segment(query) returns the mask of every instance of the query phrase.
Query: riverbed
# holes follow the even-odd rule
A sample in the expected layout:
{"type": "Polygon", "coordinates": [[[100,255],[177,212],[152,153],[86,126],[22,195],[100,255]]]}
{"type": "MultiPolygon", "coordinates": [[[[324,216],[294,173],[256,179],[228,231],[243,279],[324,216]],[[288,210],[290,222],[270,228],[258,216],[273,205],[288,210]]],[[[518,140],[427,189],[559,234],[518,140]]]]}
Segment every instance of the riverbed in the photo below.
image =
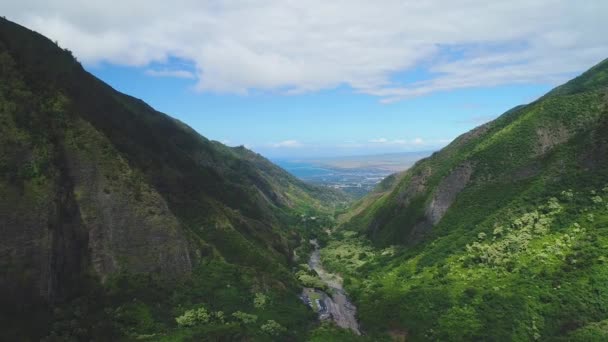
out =
{"type": "Polygon", "coordinates": [[[302,296],[311,306],[316,305],[320,320],[331,319],[339,326],[343,328],[352,330],[356,334],[360,335],[359,325],[356,319],[356,307],[348,298],[342,284],[342,278],[338,275],[329,272],[325,270],[321,262],[319,246],[316,240],[309,241],[315,248],[311,255],[308,263],[309,267],[315,271],[323,282],[328,286],[329,290],[325,292],[308,288],[304,288],[302,296]]]}

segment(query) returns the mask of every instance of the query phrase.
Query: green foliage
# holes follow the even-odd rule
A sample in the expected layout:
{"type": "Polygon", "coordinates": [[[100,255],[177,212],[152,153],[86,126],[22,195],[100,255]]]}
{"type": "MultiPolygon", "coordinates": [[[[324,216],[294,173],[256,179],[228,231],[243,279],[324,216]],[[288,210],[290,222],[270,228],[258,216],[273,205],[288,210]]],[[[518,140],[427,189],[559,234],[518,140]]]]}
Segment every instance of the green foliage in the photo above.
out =
{"type": "Polygon", "coordinates": [[[495,120],[459,137],[450,145],[390,180],[390,186],[381,186],[378,191],[359,201],[341,222],[342,232],[352,231],[360,236],[336,237],[322,253],[326,266],[343,274],[347,291],[355,301],[362,324],[373,335],[393,330],[406,331],[410,340],[551,340],[588,333],[602,334],[595,324],[608,318],[604,309],[608,304],[601,282],[608,276],[608,266],[602,252],[608,248],[606,189],[608,178],[608,101],[608,61],[604,61],[581,76],[532,103],[514,108],[495,120]],[[363,260],[354,246],[360,245],[370,247],[361,237],[368,237],[374,245],[363,260]],[[381,248],[396,244],[390,251],[381,248]]]}
{"type": "MultiPolygon", "coordinates": [[[[358,267],[344,267],[358,260],[357,254],[344,253],[340,263],[330,264],[344,273],[347,290],[355,300],[362,324],[370,329],[370,334],[378,334],[396,328],[408,331],[413,340],[439,340],[460,341],[497,339],[502,340],[553,340],[585,324],[590,324],[606,318],[605,313],[599,308],[608,305],[608,301],[600,293],[606,293],[601,282],[608,277],[608,267],[602,251],[608,248],[608,232],[604,228],[608,222],[608,211],[585,194],[590,192],[588,188],[577,191],[566,191],[572,195],[548,198],[523,208],[505,207],[478,224],[465,230],[456,229],[446,232],[447,236],[418,246],[415,250],[396,246],[392,251],[375,249],[368,262],[358,267]],[[457,235],[469,241],[462,246],[457,235]],[[593,214],[593,222],[586,219],[593,214]]],[[[349,233],[347,238],[331,242],[322,253],[326,257],[355,244],[361,239],[349,233]]],[[[591,334],[599,334],[595,326],[590,326],[591,334]]],[[[582,330],[574,332],[570,336],[588,333],[582,330]]]]}
{"type": "Polygon", "coordinates": [[[287,329],[275,321],[273,320],[269,320],[260,327],[261,331],[271,336],[276,337],[281,335],[285,333],[287,329]]]}
{"type": "Polygon", "coordinates": [[[3,19],[0,23],[0,226],[6,227],[3,239],[10,242],[8,259],[2,258],[0,272],[4,307],[17,309],[0,312],[1,340],[39,340],[47,336],[67,340],[175,339],[267,339],[249,324],[254,315],[264,321],[273,320],[290,330],[284,334],[288,339],[304,336],[316,317],[298,300],[299,284],[290,270],[291,251],[299,245],[309,226],[317,233],[332,222],[334,209],[344,207],[350,199],[340,192],[305,184],[259,155],[242,147],[232,148],[204,138],[189,127],[134,98],[118,92],[85,71],[70,53],[41,35],[3,19]],[[41,294],[52,293],[65,311],[92,302],[77,319],[65,313],[55,315],[41,294]]]}
{"type": "Polygon", "coordinates": [[[116,324],[120,325],[121,329],[131,335],[138,333],[146,333],[155,332],[158,328],[150,309],[146,304],[139,302],[118,306],[113,312],[113,319],[116,324]]]}
{"type": "Polygon", "coordinates": [[[257,315],[250,314],[239,311],[232,313],[232,316],[243,324],[248,325],[256,323],[257,319],[257,315]]]}
{"type": "Polygon", "coordinates": [[[476,311],[470,307],[466,306],[464,307],[454,307],[450,309],[438,319],[438,323],[439,329],[442,333],[441,340],[458,341],[469,341],[477,339],[480,331],[483,327],[476,311]]]}
{"type": "Polygon", "coordinates": [[[268,301],[268,297],[265,294],[261,293],[255,293],[254,297],[253,302],[255,308],[262,309],[266,307],[268,301]]]}
{"type": "MultiPolygon", "coordinates": [[[[568,182],[564,177],[572,179],[586,173],[602,174],[599,170],[606,167],[606,156],[601,150],[607,143],[601,132],[607,127],[608,110],[605,104],[605,91],[608,81],[605,76],[608,69],[608,64],[605,60],[585,75],[585,86],[581,86],[578,91],[559,91],[551,93],[528,105],[516,107],[497,119],[461,136],[446,148],[419,162],[412,168],[398,176],[398,181],[395,185],[378,190],[353,209],[354,213],[346,225],[351,230],[363,231],[376,243],[384,246],[396,243],[407,244],[415,243],[430,230],[429,209],[438,193],[454,192],[455,203],[446,203],[454,208],[461,203],[466,214],[457,215],[463,219],[460,224],[474,224],[485,213],[478,206],[490,207],[485,212],[492,212],[514,200],[521,199],[524,192],[542,192],[542,187],[559,187],[568,182]],[[454,185],[459,181],[449,177],[465,167],[472,170],[471,179],[467,182],[460,178],[464,188],[459,194],[454,185]],[[472,201],[464,206],[463,197],[470,197],[472,201]]],[[[573,84],[582,84],[580,80],[572,80],[566,88],[573,84]]],[[[532,199],[539,195],[530,193],[532,199]]]]}
{"type": "Polygon", "coordinates": [[[305,272],[301,271],[297,273],[297,277],[303,287],[315,288],[321,290],[326,290],[327,286],[319,277],[310,275],[305,272]]]}
{"type": "Polygon", "coordinates": [[[526,213],[512,222],[507,229],[501,225],[494,228],[492,241],[488,242],[484,241],[486,234],[482,232],[478,233],[478,238],[482,242],[476,241],[466,247],[468,253],[462,260],[487,265],[485,266],[496,267],[501,266],[510,269],[514,268],[513,261],[520,253],[527,251],[530,243],[534,239],[546,235],[549,231],[554,216],[561,212],[562,207],[555,198],[551,198],[546,205],[532,212],[526,213]]]}
{"type": "MultiPolygon", "coordinates": [[[[360,320],[372,336],[382,338],[387,331],[406,332],[412,340],[550,340],[565,336],[574,340],[604,340],[608,291],[607,228],[608,158],[606,91],[608,63],[602,62],[588,72],[529,105],[514,108],[495,121],[457,139],[451,145],[402,174],[389,178],[368,198],[364,198],[344,217],[351,232],[325,233],[335,223],[331,214],[349,201],[343,194],[304,184],[260,156],[242,147],[232,148],[204,139],[188,126],[154,110],[141,101],[119,93],[84,71],[71,54],[42,36],[2,19],[0,26],[0,222],[16,245],[7,250],[45,252],[9,253],[10,261],[2,264],[3,303],[1,339],[12,340],[119,340],[123,339],[184,340],[300,340],[306,337],[316,317],[296,297],[301,288],[289,270],[292,248],[303,258],[312,248],[305,241],[316,238],[325,249],[321,253],[326,266],[343,274],[346,288],[358,306],[360,320]],[[121,207],[129,208],[125,221],[140,216],[164,232],[179,232],[189,248],[181,262],[187,276],[169,279],[159,272],[139,271],[157,260],[158,252],[140,253],[145,243],[123,249],[101,240],[85,224],[102,215],[96,201],[123,193],[121,207]],[[428,230],[428,209],[437,194],[448,188],[443,182],[460,167],[471,167],[471,178],[437,225],[428,230]],[[114,255],[120,271],[98,272],[87,253],[96,245],[109,245],[101,254],[114,255]],[[40,294],[48,290],[65,300],[49,310],[40,294]],[[50,227],[52,238],[31,227],[50,227]],[[75,253],[46,256],[64,247],[75,253]],[[51,286],[32,286],[49,278],[51,286]],[[96,175],[82,179],[85,169],[96,175]],[[373,239],[375,248],[358,232],[373,239]]],[[[313,331],[311,340],[358,340],[347,332],[324,325],[313,331]]],[[[299,273],[300,280],[312,285],[318,280],[308,273],[299,273]]]]}
{"type": "MultiPolygon", "coordinates": [[[[181,315],[175,318],[175,320],[179,326],[185,327],[189,327],[194,326],[200,324],[208,324],[212,316],[209,314],[205,308],[202,306],[196,309],[188,310],[181,315]]],[[[214,315],[214,319],[217,319],[217,315],[218,314],[214,315]]],[[[220,315],[223,320],[223,313],[220,315]]]]}
{"type": "Polygon", "coordinates": [[[378,252],[364,239],[357,237],[353,232],[345,231],[340,232],[342,235],[340,240],[331,241],[326,248],[322,249],[321,254],[324,265],[330,270],[340,273],[345,272],[353,272],[369,263],[373,263],[377,256],[378,252]]]}
{"type": "Polygon", "coordinates": [[[591,323],[583,327],[578,329],[573,332],[568,336],[568,340],[572,341],[589,342],[600,342],[608,340],[608,320],[603,320],[603,321],[591,323]]]}
{"type": "Polygon", "coordinates": [[[376,336],[372,337],[368,337],[356,335],[349,330],[337,327],[335,324],[327,322],[323,322],[320,326],[313,330],[307,340],[309,342],[347,342],[370,341],[389,341],[389,337],[382,337],[376,336]]]}

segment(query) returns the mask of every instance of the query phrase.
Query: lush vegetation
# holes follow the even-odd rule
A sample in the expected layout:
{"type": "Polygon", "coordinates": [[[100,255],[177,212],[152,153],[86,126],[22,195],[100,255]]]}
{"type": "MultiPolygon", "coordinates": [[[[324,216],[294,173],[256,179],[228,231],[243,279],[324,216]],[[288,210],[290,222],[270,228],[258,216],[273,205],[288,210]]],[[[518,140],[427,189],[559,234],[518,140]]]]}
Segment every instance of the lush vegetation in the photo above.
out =
{"type": "Polygon", "coordinates": [[[344,275],[346,287],[358,306],[362,326],[370,335],[398,331],[406,334],[409,340],[465,341],[472,340],[533,340],[598,341],[606,339],[607,300],[605,283],[608,276],[605,252],[608,248],[608,95],[608,62],[604,61],[584,74],[529,105],[517,107],[492,122],[463,135],[446,148],[385,183],[375,192],[357,203],[351,212],[342,216],[341,227],[322,254],[327,267],[344,275]],[[437,219],[438,203],[448,208],[437,219]]]}
{"type": "MultiPolygon", "coordinates": [[[[579,177],[592,178],[605,165],[605,135],[602,130],[606,127],[606,77],[608,66],[606,60],[584,74],[529,105],[516,107],[494,121],[479,127],[461,136],[444,149],[421,161],[404,173],[383,183],[376,192],[361,201],[346,217],[349,228],[364,232],[378,244],[405,243],[418,242],[420,236],[430,231],[434,201],[453,195],[457,199],[453,202],[444,199],[447,205],[454,207],[462,203],[467,196],[475,206],[486,205],[490,212],[521,198],[522,192],[530,192],[531,199],[542,191],[533,187],[559,187],[568,186],[566,178],[579,177]],[[463,170],[470,171],[469,177],[457,177],[463,170]],[[463,185],[464,189],[459,194],[458,185],[463,185]]],[[[480,222],[485,211],[477,209],[467,211],[465,220],[454,220],[459,224],[480,222]]],[[[449,210],[444,216],[452,216],[449,210]]]]}
{"type": "Polygon", "coordinates": [[[162,340],[303,340],[316,323],[316,315],[298,299],[302,282],[315,283],[314,275],[296,274],[293,252],[297,247],[305,258],[308,240],[330,221],[334,210],[347,204],[348,199],[342,193],[305,184],[260,156],[242,147],[231,148],[203,137],[184,124],[148,106],[140,100],[121,94],[86,72],[71,54],[43,36],[0,18],[0,224],[3,228],[0,263],[1,340],[117,340],[121,339],[162,340]]]}
{"type": "Polygon", "coordinates": [[[578,192],[566,190],[557,197],[551,197],[543,204],[524,210],[519,214],[503,212],[491,221],[467,231],[456,231],[439,240],[436,244],[413,250],[402,247],[378,249],[366,244],[366,240],[346,231],[325,250],[323,255],[328,266],[347,275],[345,284],[359,306],[359,314],[365,329],[380,332],[398,328],[407,330],[411,338],[419,340],[542,340],[563,338],[567,340],[588,334],[601,335],[601,321],[606,320],[606,300],[604,283],[608,276],[605,251],[608,247],[608,206],[608,188],[578,192]],[[443,239],[452,240],[457,233],[470,235],[470,243],[455,249],[445,256],[437,252],[438,245],[445,246],[443,239]],[[341,256],[341,262],[330,262],[337,259],[336,253],[341,256]]]}
{"type": "Polygon", "coordinates": [[[2,19],[0,23],[0,226],[4,227],[0,263],[0,340],[148,340],[152,341],[209,340],[311,341],[420,340],[458,341],[477,340],[527,340],[602,341],[608,336],[608,257],[608,76],[607,61],[529,105],[516,107],[496,120],[467,133],[442,150],[404,173],[389,177],[371,194],[346,211],[347,198],[341,193],[306,185],[245,147],[231,148],[204,138],[184,124],[110,88],[85,71],[70,53],[38,34],[2,19]],[[298,299],[302,287],[326,288],[306,263],[313,238],[320,242],[324,266],[343,275],[345,287],[357,305],[364,337],[316,321],[316,314],[298,299]]]}

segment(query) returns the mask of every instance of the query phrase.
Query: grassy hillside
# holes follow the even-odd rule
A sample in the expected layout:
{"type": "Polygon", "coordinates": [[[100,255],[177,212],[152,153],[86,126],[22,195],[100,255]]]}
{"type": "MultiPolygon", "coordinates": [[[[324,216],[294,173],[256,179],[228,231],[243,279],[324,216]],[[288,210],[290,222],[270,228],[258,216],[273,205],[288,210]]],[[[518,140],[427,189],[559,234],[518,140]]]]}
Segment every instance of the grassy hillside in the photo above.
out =
{"type": "Polygon", "coordinates": [[[347,288],[357,303],[363,328],[372,333],[390,332],[414,340],[466,341],[471,340],[504,341],[555,340],[602,341],[607,339],[608,299],[605,286],[608,273],[605,254],[608,249],[608,84],[608,61],[604,61],[579,77],[556,89],[531,104],[514,108],[495,120],[461,136],[448,146],[392,180],[355,206],[355,211],[345,218],[340,232],[324,251],[324,259],[330,268],[345,273],[347,288]]]}
{"type": "Polygon", "coordinates": [[[183,339],[199,337],[273,339],[301,339],[315,317],[297,299],[298,288],[290,269],[292,251],[300,241],[298,228],[302,215],[328,215],[347,200],[341,193],[306,185],[260,156],[242,147],[231,148],[203,137],[184,124],[127,95],[119,93],[84,70],[71,54],[43,36],[0,18],[0,228],[0,302],[1,340],[38,340],[45,336],[61,339],[113,339],[118,338],[183,339]],[[176,320],[190,310],[199,310],[194,321],[176,320]]]}

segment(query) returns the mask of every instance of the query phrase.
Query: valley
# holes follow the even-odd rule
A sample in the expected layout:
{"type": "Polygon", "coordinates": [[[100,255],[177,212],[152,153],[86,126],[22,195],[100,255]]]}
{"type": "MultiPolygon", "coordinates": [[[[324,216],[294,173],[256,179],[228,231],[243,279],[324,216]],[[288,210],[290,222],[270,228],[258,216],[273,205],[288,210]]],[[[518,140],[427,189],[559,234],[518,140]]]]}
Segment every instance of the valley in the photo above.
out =
{"type": "MultiPolygon", "coordinates": [[[[121,93],[87,71],[71,52],[48,37],[0,17],[0,341],[224,341],[352,342],[363,341],[608,341],[608,58],[528,104],[516,106],[491,121],[462,134],[438,151],[308,159],[296,157],[272,161],[243,145],[234,147],[207,138],[183,122],[156,110],[140,99],[121,93]]],[[[389,144],[393,150],[424,144],[424,140],[373,138],[369,132],[368,144],[389,144]]],[[[296,139],[264,144],[268,149],[305,148],[296,139]]]]}

